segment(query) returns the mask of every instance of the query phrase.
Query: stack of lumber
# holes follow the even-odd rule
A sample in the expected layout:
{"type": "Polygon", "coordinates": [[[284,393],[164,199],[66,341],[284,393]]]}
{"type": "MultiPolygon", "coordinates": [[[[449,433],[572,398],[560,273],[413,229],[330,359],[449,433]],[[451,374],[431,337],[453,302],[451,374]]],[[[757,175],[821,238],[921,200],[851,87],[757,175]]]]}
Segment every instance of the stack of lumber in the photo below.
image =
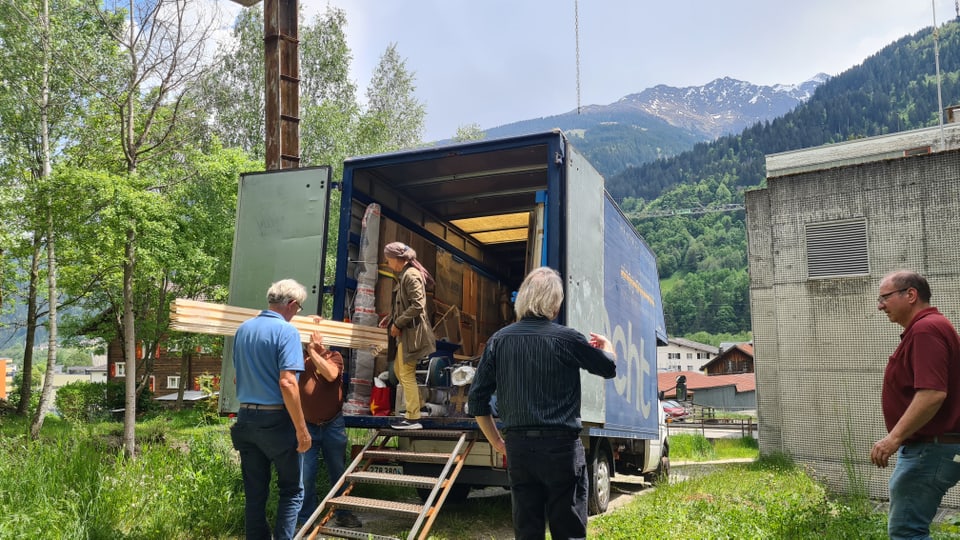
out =
{"type": "MultiPolygon", "coordinates": [[[[179,298],[171,304],[171,328],[178,331],[226,336],[233,336],[242,322],[259,315],[259,310],[179,298]]],[[[357,349],[371,348],[375,355],[387,347],[387,333],[385,329],[323,319],[318,325],[311,317],[295,316],[290,322],[298,329],[302,342],[309,342],[313,330],[319,330],[323,336],[324,345],[357,349]]]]}

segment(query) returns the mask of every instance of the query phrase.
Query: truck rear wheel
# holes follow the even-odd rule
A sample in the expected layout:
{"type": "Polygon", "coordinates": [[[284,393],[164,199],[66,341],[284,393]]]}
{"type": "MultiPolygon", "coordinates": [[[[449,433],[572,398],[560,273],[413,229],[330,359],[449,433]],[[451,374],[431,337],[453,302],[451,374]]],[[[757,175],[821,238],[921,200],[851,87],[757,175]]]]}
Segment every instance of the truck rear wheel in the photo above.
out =
{"type": "Polygon", "coordinates": [[[612,470],[611,461],[609,453],[604,445],[598,445],[591,454],[591,458],[588,464],[589,483],[588,500],[588,515],[600,514],[606,511],[610,499],[612,470]]]}

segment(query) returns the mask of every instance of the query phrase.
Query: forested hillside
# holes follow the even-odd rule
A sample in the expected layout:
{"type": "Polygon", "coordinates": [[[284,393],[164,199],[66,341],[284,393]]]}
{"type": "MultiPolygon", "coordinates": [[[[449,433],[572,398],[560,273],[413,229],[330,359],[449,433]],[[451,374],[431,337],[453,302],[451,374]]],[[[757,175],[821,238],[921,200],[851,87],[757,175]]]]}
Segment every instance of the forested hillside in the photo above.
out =
{"type": "Polygon", "coordinates": [[[606,176],[614,175],[629,167],[633,167],[664,157],[674,155],[690,148],[697,142],[703,140],[701,136],[690,131],[670,125],[665,121],[641,111],[617,109],[611,106],[601,107],[586,107],[582,113],[570,112],[560,115],[522,121],[486,130],[483,135],[488,139],[547,131],[556,128],[563,130],[597,170],[606,176]]]}
{"type": "MultiPolygon", "coordinates": [[[[939,112],[932,28],[928,28],[898,40],[856,66],[820,85],[811,99],[783,117],[773,121],[755,124],[739,135],[723,137],[711,143],[700,143],[691,151],[626,170],[608,180],[608,190],[618,200],[657,254],[664,290],[664,303],[667,314],[667,331],[672,335],[685,335],[696,331],[729,332],[735,324],[741,331],[750,329],[744,212],[690,214],[743,202],[743,190],[763,184],[767,154],[936,125],[939,112]],[[665,210],[683,214],[669,217],[644,217],[665,210]]],[[[940,63],[944,106],[960,102],[960,25],[952,21],[939,29],[940,63]]]]}

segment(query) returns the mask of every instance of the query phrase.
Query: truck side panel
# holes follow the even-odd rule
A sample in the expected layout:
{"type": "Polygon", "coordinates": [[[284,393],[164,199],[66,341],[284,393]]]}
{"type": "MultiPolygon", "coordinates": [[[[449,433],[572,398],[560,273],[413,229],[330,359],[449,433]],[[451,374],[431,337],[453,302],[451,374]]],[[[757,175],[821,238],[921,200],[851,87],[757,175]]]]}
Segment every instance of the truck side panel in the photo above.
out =
{"type": "Polygon", "coordinates": [[[653,253],[605,192],[603,178],[569,143],[566,148],[565,219],[564,255],[566,288],[566,323],[586,334],[591,331],[603,333],[614,342],[618,357],[617,377],[610,381],[582,372],[582,421],[597,424],[594,429],[605,429],[608,436],[657,439],[659,434],[657,407],[656,348],[658,338],[666,341],[656,262],[653,253]]]}
{"type": "Polygon", "coordinates": [[[606,197],[604,203],[604,238],[603,292],[607,317],[603,332],[613,341],[618,357],[616,378],[606,382],[606,422],[603,429],[631,432],[640,438],[657,440],[658,436],[658,410],[656,364],[656,348],[658,340],[666,343],[666,338],[656,261],[652,252],[611,199],[606,197]]]}

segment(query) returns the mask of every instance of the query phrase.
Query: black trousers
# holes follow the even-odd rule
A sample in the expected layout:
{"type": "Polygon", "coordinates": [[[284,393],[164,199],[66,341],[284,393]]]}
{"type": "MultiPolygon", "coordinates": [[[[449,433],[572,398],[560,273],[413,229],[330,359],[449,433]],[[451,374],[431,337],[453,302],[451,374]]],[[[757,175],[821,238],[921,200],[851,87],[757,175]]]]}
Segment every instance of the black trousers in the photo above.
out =
{"type": "Polygon", "coordinates": [[[512,494],[513,524],[517,540],[545,539],[545,519],[548,523],[553,540],[586,538],[588,480],[584,449],[580,439],[575,434],[565,437],[533,437],[513,436],[508,432],[506,442],[508,469],[512,494]]]}

